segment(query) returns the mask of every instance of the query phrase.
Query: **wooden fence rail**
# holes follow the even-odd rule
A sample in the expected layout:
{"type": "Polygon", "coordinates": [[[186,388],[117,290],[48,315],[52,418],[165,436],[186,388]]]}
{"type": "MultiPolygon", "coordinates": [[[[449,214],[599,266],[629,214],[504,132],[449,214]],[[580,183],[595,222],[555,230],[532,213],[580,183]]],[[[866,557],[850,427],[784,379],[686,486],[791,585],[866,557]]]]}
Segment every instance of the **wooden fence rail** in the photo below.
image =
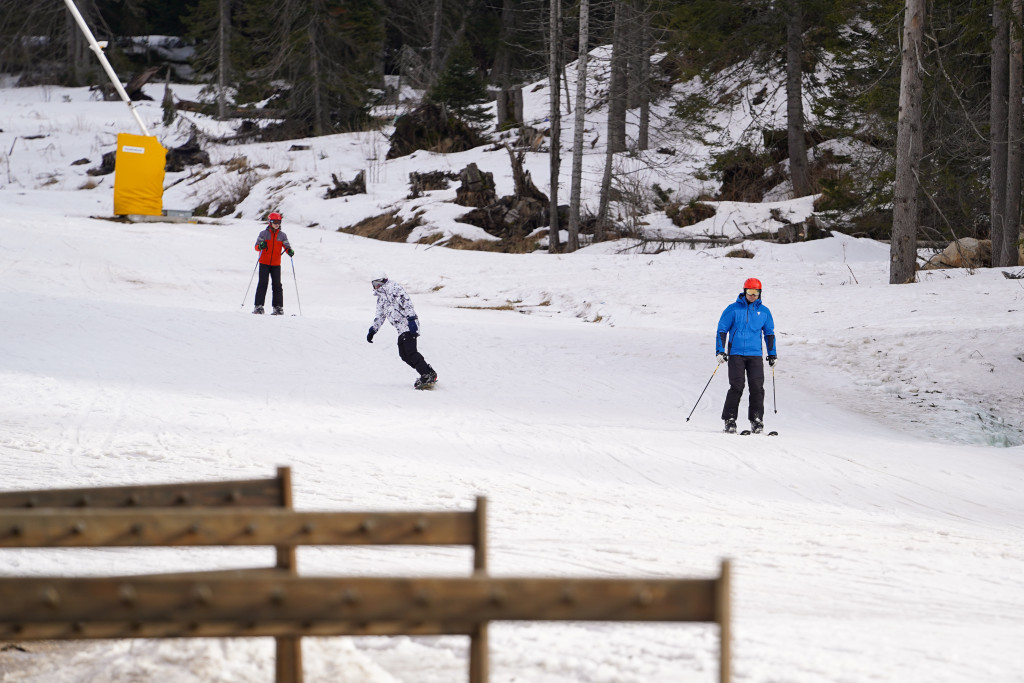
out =
{"type": "Polygon", "coordinates": [[[290,468],[282,467],[275,478],[244,480],[153,485],[137,485],[91,488],[12,491],[0,491],[0,509],[23,508],[122,508],[225,507],[283,507],[290,496],[290,468]]]}
{"type": "Polygon", "coordinates": [[[475,545],[477,520],[475,512],[301,512],[280,509],[233,508],[225,509],[54,510],[50,509],[0,510],[0,547],[40,548],[51,547],[243,546],[358,545],[475,545]]]}

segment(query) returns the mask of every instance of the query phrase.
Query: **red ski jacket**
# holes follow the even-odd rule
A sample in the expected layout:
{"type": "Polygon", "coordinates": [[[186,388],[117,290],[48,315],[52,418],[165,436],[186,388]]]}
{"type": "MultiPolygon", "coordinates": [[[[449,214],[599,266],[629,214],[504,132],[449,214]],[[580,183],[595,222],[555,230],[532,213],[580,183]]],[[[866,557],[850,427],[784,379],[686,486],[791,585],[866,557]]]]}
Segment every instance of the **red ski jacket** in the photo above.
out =
{"type": "Polygon", "coordinates": [[[260,242],[265,241],[268,247],[260,253],[259,263],[267,265],[276,266],[281,265],[281,258],[282,254],[291,248],[287,237],[285,233],[279,229],[272,229],[268,227],[259,233],[255,246],[256,251],[260,251],[260,242]]]}

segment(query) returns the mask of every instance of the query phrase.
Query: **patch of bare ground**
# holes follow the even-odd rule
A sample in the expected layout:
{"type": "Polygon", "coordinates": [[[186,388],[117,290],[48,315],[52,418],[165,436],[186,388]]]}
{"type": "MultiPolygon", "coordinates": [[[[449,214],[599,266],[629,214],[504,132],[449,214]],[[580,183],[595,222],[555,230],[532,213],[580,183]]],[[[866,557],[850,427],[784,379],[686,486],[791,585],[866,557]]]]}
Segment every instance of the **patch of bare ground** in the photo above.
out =
{"type": "Polygon", "coordinates": [[[521,254],[534,252],[540,248],[539,240],[526,236],[517,236],[496,240],[470,240],[461,236],[455,235],[442,245],[453,249],[485,251],[492,252],[521,254]]]}
{"type": "Polygon", "coordinates": [[[394,242],[405,242],[414,229],[422,225],[419,214],[411,219],[406,220],[398,216],[398,211],[393,211],[365,219],[351,226],[341,227],[337,231],[378,240],[394,242]]]}

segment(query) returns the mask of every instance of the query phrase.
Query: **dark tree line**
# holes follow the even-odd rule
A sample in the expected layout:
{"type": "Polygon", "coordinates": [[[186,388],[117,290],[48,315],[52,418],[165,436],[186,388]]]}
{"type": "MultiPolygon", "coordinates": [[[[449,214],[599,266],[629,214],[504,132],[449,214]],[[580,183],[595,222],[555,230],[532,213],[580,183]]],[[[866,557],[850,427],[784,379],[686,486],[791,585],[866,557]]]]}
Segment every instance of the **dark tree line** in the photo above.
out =
{"type": "MultiPolygon", "coordinates": [[[[736,159],[772,153],[784,157],[794,196],[818,194],[822,210],[833,209],[837,225],[878,238],[891,236],[896,206],[912,200],[915,213],[902,216],[915,236],[931,240],[970,236],[993,239],[995,264],[1013,264],[1020,239],[1022,105],[1021,0],[588,0],[146,0],[79,0],[77,4],[99,39],[112,42],[107,55],[125,77],[142,65],[124,49],[124,36],[158,34],[180,36],[195,46],[195,75],[218,93],[217,116],[229,116],[229,103],[264,101],[288,123],[283,135],[317,135],[357,129],[367,124],[370,108],[386,95],[385,76],[422,90],[466,119],[479,118],[479,104],[497,98],[498,130],[521,124],[523,86],[545,80],[557,94],[550,113],[553,178],[560,150],[571,147],[577,160],[579,139],[563,144],[559,136],[561,116],[577,118],[576,107],[606,106],[609,116],[603,135],[609,149],[595,230],[598,240],[612,223],[613,161],[618,155],[642,153],[648,147],[651,101],[670,96],[668,83],[700,75],[703,89],[677,101],[674,111],[689,136],[711,129],[711,112],[731,106],[723,85],[764,79],[785,96],[785,131],[762,131],[761,149],[747,140],[723,151],[717,170],[736,159]],[[810,144],[842,136],[860,140],[879,152],[870,174],[827,173],[807,151],[810,144]],[[590,83],[591,102],[568,91],[565,69],[582,53],[601,45],[612,46],[607,80],[590,83]],[[920,98],[914,121],[905,121],[912,143],[901,143],[901,91],[906,94],[908,72],[920,81],[903,109],[920,98]],[[905,28],[907,13],[919,14],[919,35],[909,72],[905,28]],[[627,139],[627,111],[640,119],[639,133],[627,139]]],[[[62,2],[0,1],[0,73],[20,74],[22,83],[97,84],[104,80],[62,2]]],[[[578,245],[579,209],[570,218],[570,249],[578,245]]],[[[578,187],[571,206],[579,207],[578,187]]]]}

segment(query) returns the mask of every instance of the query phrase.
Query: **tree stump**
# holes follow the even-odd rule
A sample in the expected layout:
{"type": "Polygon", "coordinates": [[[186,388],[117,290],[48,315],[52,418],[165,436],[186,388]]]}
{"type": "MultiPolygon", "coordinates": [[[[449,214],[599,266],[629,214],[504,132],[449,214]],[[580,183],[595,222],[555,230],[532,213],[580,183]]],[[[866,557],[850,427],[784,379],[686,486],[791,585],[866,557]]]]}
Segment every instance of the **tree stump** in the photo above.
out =
{"type": "Polygon", "coordinates": [[[334,183],[334,187],[327,190],[325,198],[330,199],[340,197],[366,193],[365,170],[360,170],[356,175],[353,180],[348,182],[339,180],[336,174],[332,173],[332,178],[334,183]]]}
{"type": "Polygon", "coordinates": [[[480,171],[475,163],[471,163],[462,170],[459,175],[461,184],[456,193],[455,203],[459,205],[478,208],[487,206],[494,203],[497,199],[494,181],[492,173],[480,171]]]}

